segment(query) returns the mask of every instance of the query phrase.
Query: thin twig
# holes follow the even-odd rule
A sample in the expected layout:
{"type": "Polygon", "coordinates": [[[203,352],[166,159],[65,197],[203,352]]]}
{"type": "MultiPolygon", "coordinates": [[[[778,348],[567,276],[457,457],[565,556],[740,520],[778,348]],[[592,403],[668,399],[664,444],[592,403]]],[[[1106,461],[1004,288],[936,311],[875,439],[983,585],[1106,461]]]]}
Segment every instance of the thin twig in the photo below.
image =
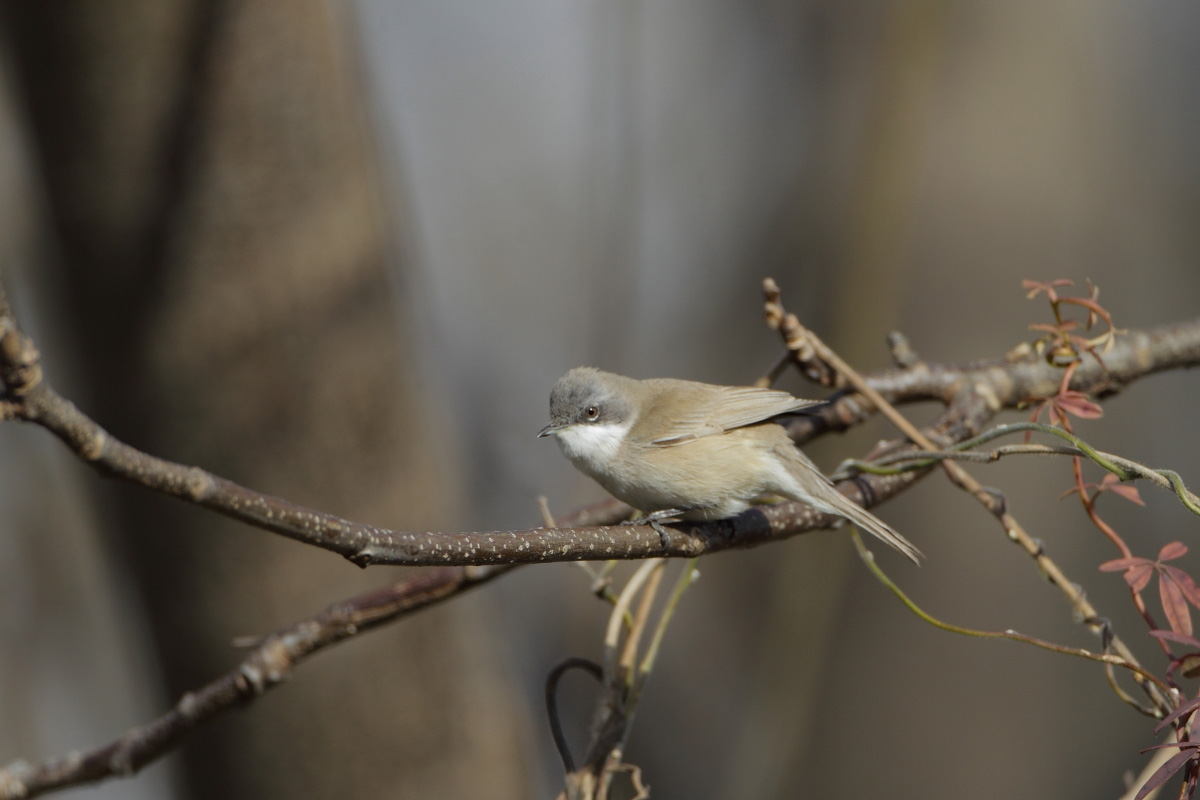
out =
{"type": "MultiPolygon", "coordinates": [[[[875,561],[873,553],[866,547],[856,529],[852,529],[851,534],[860,558],[874,577],[898,598],[908,609],[925,622],[943,630],[974,638],[1006,639],[1025,643],[1055,653],[1082,658],[1104,664],[1123,668],[1158,686],[1168,696],[1173,691],[1157,677],[1137,664],[1115,655],[1092,652],[1086,649],[1057,644],[1011,630],[999,631],[986,631],[967,628],[942,621],[922,609],[887,576],[875,561]]],[[[1148,716],[1157,718],[1156,709],[1144,707],[1135,703],[1134,707],[1148,716]]]]}
{"type": "Polygon", "coordinates": [[[627,629],[625,644],[619,662],[619,669],[631,690],[636,684],[637,677],[634,667],[641,640],[647,625],[652,607],[657,595],[666,564],[665,560],[657,561],[657,566],[652,572],[645,588],[641,593],[637,611],[634,615],[633,624],[627,629]]]}
{"type": "Polygon", "coordinates": [[[610,615],[604,639],[605,654],[604,661],[604,672],[607,682],[624,690],[627,682],[627,676],[621,668],[621,657],[623,650],[620,645],[624,616],[643,585],[665,562],[661,559],[650,559],[639,566],[620,594],[618,601],[610,615]]]}
{"type": "Polygon", "coordinates": [[[891,475],[926,468],[936,461],[951,460],[994,462],[1004,456],[1016,454],[1063,455],[1086,457],[1124,481],[1146,479],[1160,487],[1173,491],[1184,506],[1194,514],[1200,515],[1200,498],[1188,489],[1177,472],[1165,469],[1156,469],[1127,458],[1095,449],[1079,437],[1058,427],[1037,423],[1024,422],[997,426],[972,439],[962,442],[947,450],[908,450],[887,455],[871,461],[849,459],[841,464],[835,475],[842,474],[848,477],[850,471],[884,475],[891,475]],[[1023,431],[1035,431],[1053,435],[1070,442],[1071,446],[1054,446],[1038,444],[1010,445],[983,452],[975,452],[967,449],[1005,435],[1023,431]]]}

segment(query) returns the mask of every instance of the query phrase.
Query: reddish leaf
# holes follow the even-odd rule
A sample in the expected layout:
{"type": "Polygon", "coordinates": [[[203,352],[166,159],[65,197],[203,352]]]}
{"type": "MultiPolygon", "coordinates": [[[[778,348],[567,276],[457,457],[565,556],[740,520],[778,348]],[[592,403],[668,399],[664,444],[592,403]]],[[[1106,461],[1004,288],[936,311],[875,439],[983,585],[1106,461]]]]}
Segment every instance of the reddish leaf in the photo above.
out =
{"type": "Polygon", "coordinates": [[[1189,609],[1183,593],[1175,582],[1162,576],[1159,581],[1160,597],[1163,609],[1170,627],[1174,631],[1190,636],[1193,632],[1189,609]]]}
{"type": "Polygon", "coordinates": [[[1161,568],[1164,572],[1179,588],[1189,602],[1194,606],[1200,609],[1200,588],[1195,583],[1189,573],[1180,568],[1172,566],[1165,566],[1161,568]]]}
{"type": "Polygon", "coordinates": [[[1133,503],[1144,506],[1145,504],[1141,498],[1138,490],[1135,486],[1129,485],[1116,484],[1107,490],[1112,492],[1133,503]]]}
{"type": "Polygon", "coordinates": [[[1102,480],[1097,490],[1112,492],[1126,499],[1139,505],[1145,505],[1136,487],[1129,484],[1122,483],[1118,477],[1112,473],[1108,473],[1102,480]]]}
{"type": "Polygon", "coordinates": [[[1127,570],[1123,577],[1127,583],[1134,592],[1140,592],[1144,590],[1149,583],[1154,573],[1154,569],[1152,565],[1148,564],[1134,566],[1127,570]]]}
{"type": "Polygon", "coordinates": [[[1171,742],[1165,742],[1143,748],[1139,752],[1143,754],[1152,751],[1173,748],[1178,748],[1182,750],[1192,750],[1196,755],[1200,755],[1200,742],[1190,741],[1181,742],[1177,741],[1171,742]]]}
{"type": "Polygon", "coordinates": [[[1166,544],[1160,550],[1157,559],[1160,562],[1164,562],[1178,559],[1187,553],[1187,547],[1182,542],[1174,541],[1166,544]]]}
{"type": "Polygon", "coordinates": [[[1090,400],[1083,393],[1072,390],[1058,394],[1055,400],[1055,405],[1066,412],[1083,419],[1093,419],[1101,417],[1103,413],[1102,407],[1090,400]]]}
{"type": "MultiPolygon", "coordinates": [[[[1175,672],[1179,672],[1185,677],[1192,678],[1200,674],[1200,653],[1191,652],[1175,659],[1169,664],[1166,673],[1169,679],[1175,672]]],[[[1197,721],[1194,716],[1192,722],[1197,721]]]]}
{"type": "Polygon", "coordinates": [[[1040,331],[1056,335],[1073,330],[1078,326],[1078,320],[1068,319],[1056,324],[1042,323],[1032,323],[1028,325],[1029,330],[1040,331]]]}
{"type": "Polygon", "coordinates": [[[1067,337],[1077,350],[1082,351],[1091,351],[1093,348],[1091,341],[1084,337],[1072,334],[1067,337]]]}
{"type": "Polygon", "coordinates": [[[1063,395],[1068,394],[1071,380],[1079,365],[1078,360],[1068,365],[1064,371],[1060,382],[1058,394],[1063,395]]]}
{"type": "Polygon", "coordinates": [[[1099,564],[1099,570],[1105,572],[1114,572],[1128,569],[1141,564],[1150,565],[1153,563],[1148,559],[1137,557],[1127,557],[1119,559],[1113,560],[1099,564]]]}
{"type": "MultiPolygon", "coordinates": [[[[1186,678],[1195,678],[1200,672],[1200,654],[1194,653],[1190,653],[1173,662],[1176,666],[1174,668],[1179,670],[1186,678]]],[[[1195,722],[1195,718],[1193,718],[1193,723],[1195,722]]]]}
{"type": "Polygon", "coordinates": [[[1108,311],[1098,303],[1093,300],[1076,297],[1062,298],[1062,302],[1080,306],[1088,310],[1089,316],[1087,328],[1091,328],[1095,323],[1097,316],[1103,319],[1110,325],[1112,324],[1111,317],[1108,311]]]}
{"type": "Polygon", "coordinates": [[[1162,785],[1196,755],[1195,750],[1188,749],[1180,752],[1166,762],[1150,776],[1136,795],[1134,800],[1142,800],[1153,791],[1162,785]]]}
{"type": "Polygon", "coordinates": [[[1177,719],[1195,710],[1200,707],[1200,697],[1189,700],[1177,708],[1160,721],[1153,731],[1157,734],[1167,727],[1177,719]]]}
{"type": "Polygon", "coordinates": [[[1055,302],[1059,299],[1054,287],[1067,286],[1071,286],[1072,282],[1066,279],[1057,279],[1047,282],[1042,282],[1026,279],[1022,281],[1022,287],[1028,290],[1027,297],[1029,299],[1036,297],[1039,293],[1045,291],[1051,302],[1055,302]]]}
{"type": "Polygon", "coordinates": [[[1149,635],[1159,639],[1163,639],[1181,644],[1187,646],[1194,647],[1200,650],[1200,641],[1191,636],[1187,636],[1168,630],[1151,630],[1149,635]]]}

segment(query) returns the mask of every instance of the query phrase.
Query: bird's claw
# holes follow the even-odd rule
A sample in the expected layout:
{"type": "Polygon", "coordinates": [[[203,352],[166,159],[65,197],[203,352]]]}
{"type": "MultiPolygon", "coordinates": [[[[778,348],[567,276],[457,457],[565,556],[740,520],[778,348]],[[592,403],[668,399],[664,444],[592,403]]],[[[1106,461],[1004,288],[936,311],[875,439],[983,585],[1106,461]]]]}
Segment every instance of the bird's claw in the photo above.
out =
{"type": "Polygon", "coordinates": [[[622,524],[633,525],[647,524],[659,534],[661,544],[664,551],[668,549],[670,544],[669,533],[661,522],[668,521],[678,521],[685,510],[676,508],[661,509],[632,520],[627,520],[622,524]]]}

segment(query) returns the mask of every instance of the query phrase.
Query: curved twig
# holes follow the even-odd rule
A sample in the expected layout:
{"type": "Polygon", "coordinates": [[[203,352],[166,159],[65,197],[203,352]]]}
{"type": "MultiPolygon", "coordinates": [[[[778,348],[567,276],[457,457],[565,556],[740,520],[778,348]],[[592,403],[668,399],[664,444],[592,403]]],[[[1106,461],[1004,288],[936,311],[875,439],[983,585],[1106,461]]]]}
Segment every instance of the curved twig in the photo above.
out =
{"type": "MultiPolygon", "coordinates": [[[[890,591],[911,611],[922,620],[942,630],[974,638],[1006,639],[1021,642],[1055,653],[1077,657],[1129,670],[1143,680],[1154,684],[1168,697],[1173,691],[1160,679],[1136,663],[1119,656],[1106,653],[1095,653],[1083,648],[1061,645],[1011,630],[999,631],[986,631],[967,628],[942,621],[922,609],[885,574],[875,561],[873,553],[866,547],[857,531],[852,528],[852,537],[859,556],[873,576],[890,591]]],[[[1160,718],[1161,714],[1156,708],[1143,706],[1122,691],[1121,698],[1140,712],[1153,718],[1160,718]]]]}
{"type": "Polygon", "coordinates": [[[954,460],[993,462],[1003,456],[1015,454],[1063,455],[1086,457],[1124,481],[1146,479],[1165,489],[1173,490],[1181,503],[1194,514],[1200,515],[1200,499],[1188,489],[1176,471],[1152,468],[1130,459],[1096,449],[1077,436],[1061,428],[1040,423],[1023,422],[997,426],[979,435],[945,450],[911,450],[887,455],[872,461],[849,459],[839,466],[838,473],[853,471],[882,475],[892,475],[924,469],[939,461],[954,460]],[[1015,445],[998,448],[984,453],[971,451],[970,448],[1006,435],[1025,431],[1033,431],[1051,434],[1069,442],[1071,446],[1057,447],[1042,445],[1015,445]]]}
{"type": "Polygon", "coordinates": [[[557,690],[559,681],[566,672],[572,669],[580,669],[592,675],[602,686],[604,682],[602,668],[596,662],[583,658],[573,657],[565,660],[556,666],[547,677],[545,687],[545,699],[548,717],[553,739],[564,767],[564,772],[568,774],[575,772],[575,765],[559,720],[557,705],[557,690]]]}

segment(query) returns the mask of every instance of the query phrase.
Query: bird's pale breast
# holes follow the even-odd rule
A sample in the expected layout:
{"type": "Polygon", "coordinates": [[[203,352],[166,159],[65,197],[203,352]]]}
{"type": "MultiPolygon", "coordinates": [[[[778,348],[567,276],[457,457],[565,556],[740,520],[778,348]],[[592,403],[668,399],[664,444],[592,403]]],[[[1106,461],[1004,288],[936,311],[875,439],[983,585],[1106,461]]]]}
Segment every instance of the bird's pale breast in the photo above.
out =
{"type": "Polygon", "coordinates": [[[762,495],[778,493],[782,463],[773,453],[776,440],[781,438],[791,445],[781,427],[772,422],[738,429],[670,446],[638,445],[624,442],[620,456],[605,474],[591,474],[610,493],[634,507],[646,512],[669,508],[695,509],[689,518],[718,519],[739,513],[762,495]]]}

